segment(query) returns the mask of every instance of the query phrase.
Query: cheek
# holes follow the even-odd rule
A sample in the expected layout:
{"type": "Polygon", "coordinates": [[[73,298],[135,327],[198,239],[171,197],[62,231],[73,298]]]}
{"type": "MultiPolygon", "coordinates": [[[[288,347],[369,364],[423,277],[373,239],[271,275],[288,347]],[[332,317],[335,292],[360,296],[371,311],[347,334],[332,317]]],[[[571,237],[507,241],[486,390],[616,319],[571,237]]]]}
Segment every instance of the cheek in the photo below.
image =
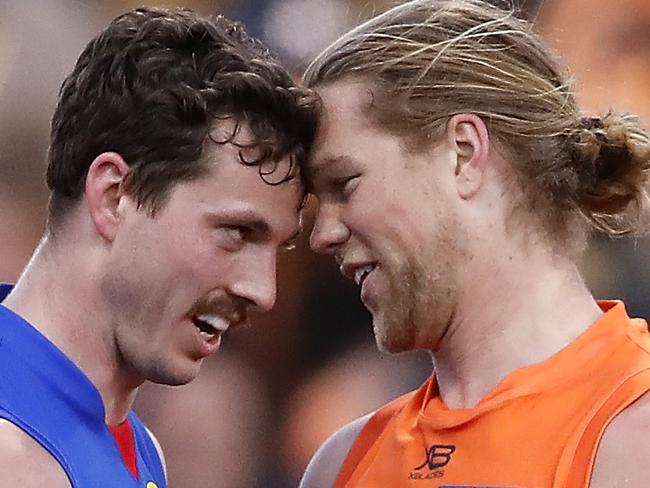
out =
{"type": "Polygon", "coordinates": [[[114,244],[110,261],[106,263],[106,270],[102,275],[102,287],[108,299],[113,305],[116,314],[125,315],[135,322],[155,322],[163,317],[171,315],[175,316],[187,309],[213,286],[215,279],[214,250],[201,239],[194,239],[190,234],[179,228],[172,230],[162,226],[142,225],[136,228],[132,228],[130,233],[123,232],[114,244]],[[140,320],[136,317],[145,317],[140,320]]]}
{"type": "Polygon", "coordinates": [[[197,245],[173,248],[166,254],[165,263],[160,264],[166,268],[165,273],[173,284],[183,286],[201,293],[217,285],[220,279],[225,273],[227,268],[228,258],[223,252],[215,248],[197,245]]]}
{"type": "Polygon", "coordinates": [[[360,234],[368,240],[377,244],[382,241],[394,252],[403,252],[409,250],[413,252],[420,252],[427,245],[428,228],[432,223],[422,219],[416,212],[412,212],[411,209],[397,204],[389,204],[378,208],[369,213],[360,216],[357,220],[356,226],[360,234]]]}
{"type": "Polygon", "coordinates": [[[368,225],[381,226],[388,230],[393,228],[396,232],[403,233],[405,229],[410,231],[420,226],[425,215],[423,210],[431,208],[431,198],[423,193],[418,189],[412,189],[409,185],[397,183],[395,186],[369,185],[360,188],[357,194],[353,195],[350,205],[357,221],[368,225]],[[426,208],[423,202],[427,202],[426,208]]]}
{"type": "Polygon", "coordinates": [[[157,235],[156,250],[152,258],[156,259],[158,265],[163,272],[172,275],[171,279],[175,281],[186,278],[196,278],[214,271],[214,263],[219,261],[219,251],[207,229],[200,229],[190,225],[180,225],[165,229],[157,235]]]}

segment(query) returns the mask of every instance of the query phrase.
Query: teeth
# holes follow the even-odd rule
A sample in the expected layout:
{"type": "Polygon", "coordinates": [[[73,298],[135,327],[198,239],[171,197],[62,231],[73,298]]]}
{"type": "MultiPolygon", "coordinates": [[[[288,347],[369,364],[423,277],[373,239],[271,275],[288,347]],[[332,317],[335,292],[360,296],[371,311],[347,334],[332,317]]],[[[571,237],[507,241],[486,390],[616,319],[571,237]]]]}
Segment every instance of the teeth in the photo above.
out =
{"type": "Polygon", "coordinates": [[[222,317],[215,315],[202,315],[197,317],[197,319],[209,325],[217,331],[225,332],[229,327],[230,323],[222,317]]]}
{"type": "Polygon", "coordinates": [[[357,285],[360,285],[362,281],[368,273],[369,273],[374,269],[374,265],[366,265],[356,270],[354,276],[354,280],[357,285]]]}
{"type": "Polygon", "coordinates": [[[215,334],[211,334],[203,331],[199,331],[201,338],[207,341],[212,339],[217,335],[215,334]]]}

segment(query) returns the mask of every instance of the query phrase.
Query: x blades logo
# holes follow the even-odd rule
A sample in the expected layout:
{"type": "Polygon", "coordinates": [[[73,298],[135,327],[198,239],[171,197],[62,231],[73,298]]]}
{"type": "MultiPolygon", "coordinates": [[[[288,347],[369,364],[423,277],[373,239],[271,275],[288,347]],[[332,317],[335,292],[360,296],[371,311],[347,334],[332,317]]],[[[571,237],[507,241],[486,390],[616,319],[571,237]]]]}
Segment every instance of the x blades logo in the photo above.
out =
{"type": "Polygon", "coordinates": [[[451,455],[455,452],[456,448],[454,445],[433,445],[426,449],[425,450],[426,460],[419,466],[414,468],[416,471],[421,470],[426,467],[430,470],[441,468],[447,465],[451,460],[451,455]]]}
{"type": "Polygon", "coordinates": [[[410,472],[408,478],[415,480],[426,480],[444,477],[444,472],[443,468],[451,461],[452,454],[456,451],[456,445],[449,445],[435,444],[425,449],[425,460],[421,465],[414,467],[414,471],[410,472]]]}

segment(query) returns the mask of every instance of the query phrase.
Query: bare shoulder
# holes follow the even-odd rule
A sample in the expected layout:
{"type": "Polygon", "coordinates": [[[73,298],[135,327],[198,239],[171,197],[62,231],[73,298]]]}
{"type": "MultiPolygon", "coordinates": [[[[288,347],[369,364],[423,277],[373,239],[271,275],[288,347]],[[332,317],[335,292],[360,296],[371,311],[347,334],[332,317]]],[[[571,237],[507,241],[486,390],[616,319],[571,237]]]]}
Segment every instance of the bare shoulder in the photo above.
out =
{"type": "Polygon", "coordinates": [[[344,426],[330,437],[318,450],[307,467],[300,484],[299,488],[329,488],[333,486],[342,465],[349,451],[360,432],[374,413],[372,413],[355,420],[344,426]]]}
{"type": "Polygon", "coordinates": [[[65,472],[56,460],[36,441],[17,426],[6,420],[0,418],[0,473],[2,473],[2,486],[9,488],[17,487],[26,488],[33,488],[46,486],[50,488],[72,488],[65,472]]]}
{"type": "Polygon", "coordinates": [[[650,473],[650,391],[618,415],[605,430],[596,456],[590,488],[632,488],[649,486],[650,473]]]}

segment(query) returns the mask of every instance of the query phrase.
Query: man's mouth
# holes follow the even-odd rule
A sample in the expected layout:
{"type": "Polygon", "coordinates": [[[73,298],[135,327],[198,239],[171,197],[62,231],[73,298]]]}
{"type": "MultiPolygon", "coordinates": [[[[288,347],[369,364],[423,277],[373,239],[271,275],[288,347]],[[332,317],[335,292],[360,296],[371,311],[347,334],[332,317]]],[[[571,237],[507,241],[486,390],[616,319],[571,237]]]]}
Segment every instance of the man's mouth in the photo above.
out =
{"type": "Polygon", "coordinates": [[[200,335],[204,340],[209,341],[213,340],[228,329],[230,325],[230,322],[221,316],[210,314],[202,314],[197,316],[192,317],[192,321],[199,331],[200,335]]]}
{"type": "Polygon", "coordinates": [[[349,261],[350,262],[341,262],[340,268],[340,272],[347,278],[354,281],[356,285],[361,286],[370,273],[378,267],[380,266],[378,261],[353,262],[349,261]]]}
{"type": "Polygon", "coordinates": [[[363,266],[356,269],[354,273],[354,282],[360,287],[371,271],[372,272],[376,267],[376,264],[368,264],[363,266]]]}

